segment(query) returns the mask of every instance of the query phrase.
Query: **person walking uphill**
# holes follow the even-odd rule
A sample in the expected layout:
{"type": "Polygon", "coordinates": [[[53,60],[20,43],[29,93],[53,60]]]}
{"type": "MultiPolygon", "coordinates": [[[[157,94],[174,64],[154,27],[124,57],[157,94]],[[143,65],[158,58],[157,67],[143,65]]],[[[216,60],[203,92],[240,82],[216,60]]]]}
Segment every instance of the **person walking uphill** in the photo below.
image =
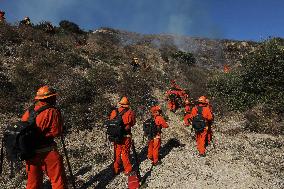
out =
{"type": "Polygon", "coordinates": [[[205,144],[206,146],[210,145],[210,144],[212,140],[213,134],[212,127],[214,119],[213,108],[211,104],[210,105],[210,101],[207,97],[206,100],[206,106],[209,108],[212,115],[212,120],[208,122],[208,128],[206,137],[205,144]]]}
{"type": "Polygon", "coordinates": [[[132,141],[131,127],[135,125],[136,121],[135,114],[130,108],[129,105],[130,105],[129,101],[127,97],[122,97],[118,105],[119,107],[111,112],[110,116],[110,120],[112,120],[116,118],[120,115],[122,117],[123,125],[123,133],[122,138],[120,141],[114,142],[114,163],[113,167],[114,171],[114,174],[119,174],[121,161],[122,160],[125,175],[129,175],[132,171],[132,167],[129,156],[130,156],[130,149],[132,141]]]}
{"type": "Polygon", "coordinates": [[[154,105],[150,110],[152,115],[151,118],[145,121],[143,126],[144,134],[148,136],[148,156],[147,154],[148,159],[152,161],[152,165],[156,166],[157,165],[160,163],[159,160],[159,152],[161,145],[161,132],[162,128],[168,128],[168,125],[163,117],[162,118],[160,106],[154,105]]]}
{"type": "MultiPolygon", "coordinates": [[[[43,187],[43,171],[46,173],[50,180],[53,189],[67,189],[66,179],[62,156],[58,153],[54,139],[56,137],[61,135],[62,131],[62,119],[60,111],[55,107],[56,103],[56,98],[57,94],[54,89],[53,89],[48,86],[44,86],[39,88],[35,97],[35,103],[32,107],[34,111],[40,111],[35,120],[38,138],[40,140],[34,142],[37,144],[35,152],[36,152],[35,156],[30,159],[26,160],[26,170],[28,178],[26,189],[39,189],[43,187]],[[47,108],[42,111],[39,110],[43,108],[47,108]]],[[[24,113],[22,117],[22,121],[28,121],[31,112],[31,108],[24,113]]]]}
{"type": "Polygon", "coordinates": [[[0,11],[0,23],[5,21],[5,12],[1,10],[0,11]]]}
{"type": "Polygon", "coordinates": [[[208,128],[209,125],[208,124],[212,121],[213,117],[212,113],[206,103],[206,98],[205,96],[201,96],[198,100],[198,104],[195,106],[193,108],[190,114],[187,114],[184,119],[185,123],[185,125],[189,125],[190,121],[192,123],[192,127],[195,129],[196,135],[197,148],[199,152],[199,156],[204,157],[205,155],[206,146],[205,145],[208,128]]]}

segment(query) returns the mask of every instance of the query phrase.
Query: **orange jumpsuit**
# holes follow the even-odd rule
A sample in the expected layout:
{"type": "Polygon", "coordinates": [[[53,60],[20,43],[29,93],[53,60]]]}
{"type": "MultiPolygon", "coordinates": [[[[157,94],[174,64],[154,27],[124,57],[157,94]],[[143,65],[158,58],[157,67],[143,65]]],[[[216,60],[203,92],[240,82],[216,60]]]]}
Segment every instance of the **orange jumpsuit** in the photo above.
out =
{"type": "MultiPolygon", "coordinates": [[[[202,111],[202,115],[203,117],[206,121],[206,128],[201,132],[196,132],[196,138],[197,148],[199,152],[200,155],[204,155],[205,153],[206,147],[205,145],[208,128],[208,123],[213,120],[213,116],[209,108],[204,104],[197,105],[203,107],[202,111]]],[[[187,114],[184,118],[185,124],[188,125],[189,125],[189,120],[192,121],[192,120],[196,115],[197,117],[198,110],[196,105],[192,110],[190,114],[187,114]]]]}
{"type": "Polygon", "coordinates": [[[187,114],[191,113],[191,105],[190,104],[186,104],[184,108],[185,110],[185,114],[187,114]]]}
{"type": "MultiPolygon", "coordinates": [[[[56,144],[52,139],[62,134],[62,119],[60,111],[54,108],[50,108],[41,112],[36,118],[36,124],[39,130],[43,133],[46,138],[46,141],[36,141],[40,143],[35,157],[30,160],[26,160],[26,170],[28,178],[26,189],[37,189],[42,188],[43,178],[43,172],[44,170],[50,180],[53,189],[67,189],[66,179],[62,156],[58,152],[56,149],[56,144]]],[[[34,110],[38,110],[38,109],[47,104],[44,102],[37,102],[35,106],[34,110]]],[[[29,117],[29,111],[27,110],[22,117],[22,121],[28,121],[29,117]]]]}
{"type": "MultiPolygon", "coordinates": [[[[115,155],[114,164],[114,171],[117,175],[119,172],[120,165],[121,163],[121,159],[123,164],[125,174],[129,174],[132,170],[132,166],[129,157],[130,153],[131,141],[131,127],[135,125],[136,121],[135,114],[132,110],[129,109],[129,110],[125,112],[122,116],[123,121],[125,126],[126,133],[127,133],[123,139],[122,143],[120,144],[114,143],[114,151],[115,155]]],[[[116,116],[116,111],[114,110],[111,112],[110,119],[114,119],[116,116]]],[[[117,109],[119,110],[117,111],[121,112],[125,109],[122,107],[121,107],[117,109]]]]}
{"type": "MultiPolygon", "coordinates": [[[[153,164],[156,164],[159,160],[159,150],[161,146],[161,132],[158,132],[158,133],[153,139],[148,141],[148,159],[152,160],[153,164]]],[[[153,115],[154,117],[155,123],[157,127],[161,129],[162,128],[168,128],[168,125],[165,120],[161,115],[153,115]]]]}
{"type": "Polygon", "coordinates": [[[167,106],[170,111],[176,111],[178,105],[176,101],[176,100],[169,99],[169,97],[171,94],[175,94],[177,97],[181,97],[180,96],[182,93],[180,91],[174,90],[168,90],[166,93],[166,95],[168,99],[168,104],[167,106]]]}

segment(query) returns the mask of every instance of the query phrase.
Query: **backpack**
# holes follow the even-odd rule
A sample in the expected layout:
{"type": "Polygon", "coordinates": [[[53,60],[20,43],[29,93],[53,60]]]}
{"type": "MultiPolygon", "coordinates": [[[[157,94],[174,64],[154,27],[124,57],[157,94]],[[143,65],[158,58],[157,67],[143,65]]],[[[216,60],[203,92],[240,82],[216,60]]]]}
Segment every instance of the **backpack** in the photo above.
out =
{"type": "Polygon", "coordinates": [[[203,107],[198,106],[197,108],[198,110],[197,115],[193,118],[192,122],[192,126],[195,130],[197,132],[202,132],[206,126],[206,122],[203,116],[202,117],[202,113],[203,107]]]}
{"type": "Polygon", "coordinates": [[[107,133],[109,141],[119,143],[117,144],[121,143],[126,132],[125,129],[125,125],[122,118],[122,115],[128,111],[128,109],[123,110],[120,114],[117,108],[116,110],[116,117],[114,119],[108,120],[105,124],[107,128],[107,133]]]}
{"type": "Polygon", "coordinates": [[[143,123],[143,127],[144,135],[148,137],[149,140],[153,139],[157,134],[159,131],[158,127],[156,126],[155,121],[153,117],[152,117],[148,119],[143,123]]]}
{"type": "Polygon", "coordinates": [[[28,121],[20,121],[14,126],[15,127],[10,129],[9,134],[7,134],[7,145],[8,158],[14,161],[21,160],[21,161],[26,160],[28,160],[34,157],[36,153],[36,149],[37,149],[40,142],[44,137],[39,131],[36,126],[36,118],[38,114],[47,109],[52,107],[54,106],[48,105],[44,106],[40,108],[36,111],[34,109],[34,105],[29,108],[29,117],[28,121]]]}
{"type": "Polygon", "coordinates": [[[169,94],[169,100],[171,101],[175,101],[177,97],[177,95],[173,93],[169,94]]]}

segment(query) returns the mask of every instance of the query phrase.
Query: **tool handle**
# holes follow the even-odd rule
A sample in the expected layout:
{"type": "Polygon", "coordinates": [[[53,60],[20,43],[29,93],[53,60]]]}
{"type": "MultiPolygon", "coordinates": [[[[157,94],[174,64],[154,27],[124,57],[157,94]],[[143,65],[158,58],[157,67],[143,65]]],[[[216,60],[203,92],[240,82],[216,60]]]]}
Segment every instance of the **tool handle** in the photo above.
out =
{"type": "Polygon", "coordinates": [[[61,140],[63,148],[64,153],[66,160],[67,165],[68,167],[68,171],[69,169],[71,179],[71,183],[74,189],[76,189],[75,180],[74,175],[73,175],[70,163],[68,156],[67,151],[63,137],[63,135],[61,135],[61,140]]]}

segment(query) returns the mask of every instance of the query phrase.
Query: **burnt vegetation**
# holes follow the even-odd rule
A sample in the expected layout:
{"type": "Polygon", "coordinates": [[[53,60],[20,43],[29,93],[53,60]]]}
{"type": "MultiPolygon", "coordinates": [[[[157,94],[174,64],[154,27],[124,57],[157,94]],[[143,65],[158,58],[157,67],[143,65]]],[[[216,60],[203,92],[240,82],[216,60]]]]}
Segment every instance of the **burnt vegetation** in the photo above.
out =
{"type": "MultiPolygon", "coordinates": [[[[283,69],[283,39],[269,39],[259,44],[254,42],[243,42],[224,40],[213,40],[197,38],[181,37],[166,35],[143,35],[107,28],[101,28],[93,32],[87,32],[81,29],[77,24],[66,20],[60,22],[58,27],[53,27],[52,33],[46,29],[50,23],[43,22],[31,27],[19,27],[7,24],[0,24],[0,76],[1,80],[0,107],[4,115],[10,113],[17,115],[24,111],[27,106],[26,102],[31,100],[37,88],[41,85],[48,84],[56,87],[60,95],[60,105],[63,111],[69,129],[91,129],[102,122],[106,117],[111,107],[115,105],[114,101],[109,100],[111,96],[118,97],[125,94],[130,97],[133,109],[138,111],[141,106],[145,106],[152,100],[160,100],[153,94],[153,90],[166,91],[171,79],[176,79],[181,86],[189,91],[191,98],[196,99],[200,94],[215,98],[212,102],[217,112],[224,114],[227,110],[234,111],[238,110],[245,111],[250,124],[256,124],[259,117],[254,115],[253,107],[260,106],[266,107],[257,109],[272,119],[275,114],[283,115],[283,69]],[[132,71],[131,61],[133,57],[139,58],[141,66],[137,72],[132,71]],[[221,71],[224,64],[228,64],[232,67],[232,71],[226,74],[221,71]]],[[[284,130],[278,128],[271,133],[280,133],[284,130]]],[[[265,130],[259,129],[260,133],[265,130]]],[[[142,112],[137,115],[142,116],[142,112]]]]}
{"type": "MultiPolygon", "coordinates": [[[[86,173],[92,173],[87,180],[76,179],[78,184],[85,188],[100,180],[99,187],[104,188],[110,181],[104,177],[110,174],[111,170],[109,166],[102,170],[97,170],[95,165],[107,164],[113,158],[104,139],[104,129],[102,125],[121,96],[125,95],[129,97],[132,109],[136,112],[138,122],[145,120],[150,104],[158,101],[165,105],[164,96],[170,85],[170,80],[175,79],[179,85],[187,91],[192,101],[203,94],[210,98],[218,124],[216,131],[227,137],[228,142],[220,145],[221,151],[228,149],[235,145],[236,160],[247,157],[256,165],[270,171],[272,175],[278,177],[283,179],[283,169],[278,167],[283,158],[263,159],[263,151],[272,158],[271,151],[283,147],[282,141],[276,142],[268,138],[264,140],[252,140],[251,145],[258,149],[257,153],[247,150],[244,144],[247,140],[243,137],[240,144],[236,143],[237,135],[250,133],[265,133],[276,136],[283,135],[283,119],[284,43],[283,39],[277,38],[268,39],[260,43],[246,41],[216,40],[166,35],[144,35],[108,28],[101,28],[94,31],[84,31],[76,24],[69,21],[61,21],[58,27],[50,26],[49,22],[45,21],[28,27],[20,27],[8,24],[0,24],[0,123],[3,130],[17,120],[28,106],[32,103],[36,90],[43,85],[51,85],[56,88],[59,94],[58,103],[63,114],[65,126],[68,133],[66,138],[70,157],[77,177],[82,176],[86,173]],[[235,112],[240,112],[246,119],[244,125],[238,124],[225,123],[228,116],[240,115],[235,112]],[[140,66],[135,72],[131,62],[134,57],[138,58],[140,66]],[[226,63],[230,68],[230,72],[224,73],[223,68],[226,63]]],[[[170,150],[176,147],[180,148],[184,145],[172,138],[162,148],[162,158],[166,155],[180,155],[172,159],[188,158],[188,151],[169,154],[170,150]]],[[[12,184],[11,188],[23,188],[25,177],[23,168],[12,177],[8,178],[8,170],[4,170],[8,180],[12,184]]],[[[178,124],[170,131],[176,135],[177,130],[182,128],[178,124]]],[[[257,170],[255,175],[262,175],[257,170]]]]}

